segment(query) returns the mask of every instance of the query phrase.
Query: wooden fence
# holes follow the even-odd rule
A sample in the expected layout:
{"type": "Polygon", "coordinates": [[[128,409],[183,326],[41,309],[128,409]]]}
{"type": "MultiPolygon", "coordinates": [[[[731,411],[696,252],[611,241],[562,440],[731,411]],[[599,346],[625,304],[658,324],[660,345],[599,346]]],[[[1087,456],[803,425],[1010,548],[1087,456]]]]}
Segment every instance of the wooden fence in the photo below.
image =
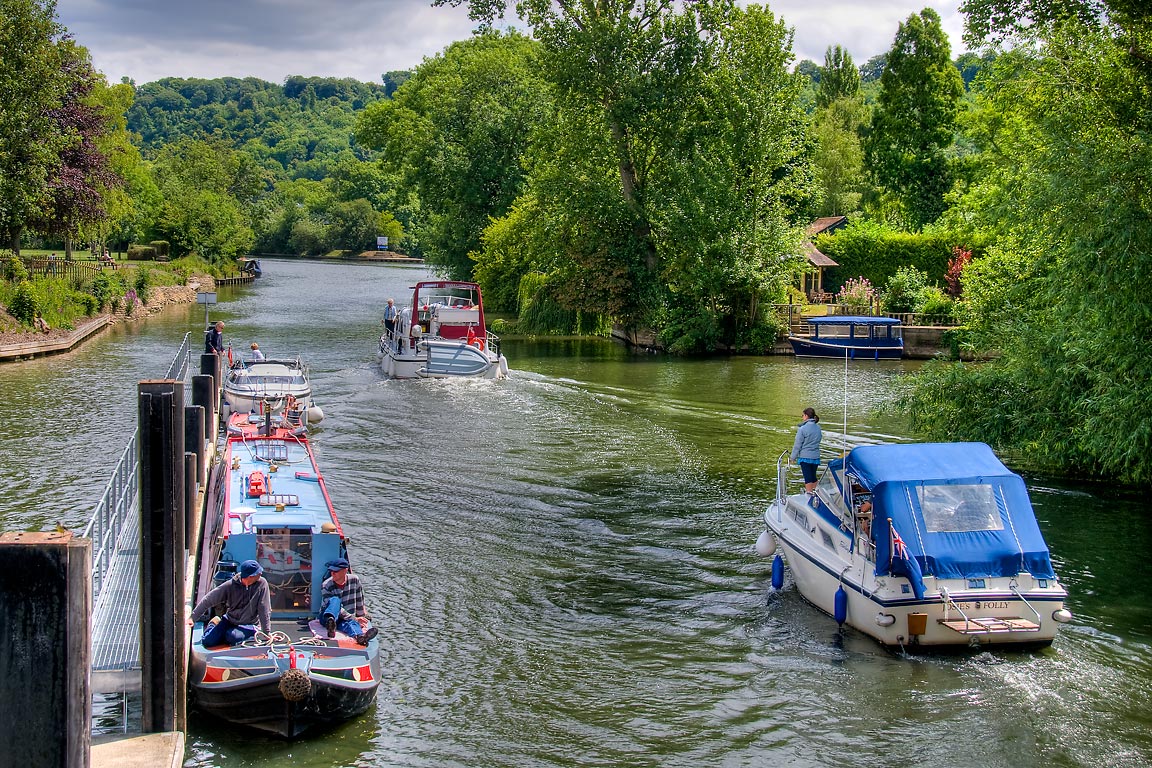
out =
{"type": "Polygon", "coordinates": [[[62,258],[40,257],[22,258],[25,267],[31,276],[42,276],[74,279],[80,281],[89,279],[98,274],[105,268],[110,269],[115,269],[115,264],[103,264],[93,261],[68,261],[62,258]]]}

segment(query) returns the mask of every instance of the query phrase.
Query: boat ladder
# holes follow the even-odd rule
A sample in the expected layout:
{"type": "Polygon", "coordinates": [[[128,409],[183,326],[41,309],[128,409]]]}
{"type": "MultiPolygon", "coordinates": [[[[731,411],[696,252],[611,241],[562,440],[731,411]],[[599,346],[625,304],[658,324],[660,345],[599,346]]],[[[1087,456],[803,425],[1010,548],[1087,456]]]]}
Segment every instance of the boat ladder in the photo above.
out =
{"type": "Polygon", "coordinates": [[[1012,590],[1036,616],[1036,621],[1017,617],[969,617],[953,600],[946,589],[941,589],[941,595],[945,603],[943,618],[938,619],[938,623],[960,634],[968,636],[1011,633],[1026,633],[1037,632],[1041,629],[1039,615],[1034,609],[1013,586],[1012,590]],[[949,618],[953,609],[963,618],[957,619],[949,618]]]}

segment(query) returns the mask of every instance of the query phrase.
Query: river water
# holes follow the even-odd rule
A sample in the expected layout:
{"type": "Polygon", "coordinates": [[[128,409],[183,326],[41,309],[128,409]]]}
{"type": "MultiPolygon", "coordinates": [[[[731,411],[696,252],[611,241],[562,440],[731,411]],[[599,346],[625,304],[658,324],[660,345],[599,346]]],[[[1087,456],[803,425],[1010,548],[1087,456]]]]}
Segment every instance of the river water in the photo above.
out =
{"type": "MultiPolygon", "coordinates": [[[[382,637],[384,679],[375,708],[357,720],[298,743],[272,739],[192,715],[186,766],[402,766],[453,767],[684,766],[1144,766],[1152,764],[1152,613],[1141,586],[1148,583],[1152,525],[1140,500],[1106,488],[1025,476],[1076,621],[1044,652],[908,657],[890,653],[807,605],[790,585],[772,592],[769,563],[752,553],[762,510],[773,491],[775,458],[790,447],[801,408],[812,404],[821,414],[827,452],[847,442],[909,440],[905,426],[879,410],[915,362],[854,365],[779,357],[685,360],[631,355],[608,340],[508,339],[503,347],[514,373],[507,381],[399,382],[384,380],[375,363],[381,309],[388,295],[403,303],[423,268],[271,261],[255,285],[221,289],[211,317],[226,321],[225,338],[241,349],[256,340],[267,354],[302,354],[327,417],[311,436],[382,637]]],[[[67,355],[0,366],[0,529],[83,527],[135,422],[136,382],[163,375],[185,331],[199,350],[205,308],[191,305],[108,331],[67,355]]]]}

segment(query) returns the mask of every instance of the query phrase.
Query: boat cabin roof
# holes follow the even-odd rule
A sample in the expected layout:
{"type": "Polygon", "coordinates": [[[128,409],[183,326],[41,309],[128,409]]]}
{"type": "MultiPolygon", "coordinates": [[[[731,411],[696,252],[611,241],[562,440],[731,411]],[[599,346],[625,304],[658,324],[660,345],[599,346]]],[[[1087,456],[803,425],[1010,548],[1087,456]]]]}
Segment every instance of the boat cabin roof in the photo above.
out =
{"type": "Polygon", "coordinates": [[[869,316],[855,316],[843,315],[841,316],[819,316],[806,318],[805,322],[812,325],[856,325],[860,324],[886,326],[900,325],[901,321],[897,318],[869,316]]]}

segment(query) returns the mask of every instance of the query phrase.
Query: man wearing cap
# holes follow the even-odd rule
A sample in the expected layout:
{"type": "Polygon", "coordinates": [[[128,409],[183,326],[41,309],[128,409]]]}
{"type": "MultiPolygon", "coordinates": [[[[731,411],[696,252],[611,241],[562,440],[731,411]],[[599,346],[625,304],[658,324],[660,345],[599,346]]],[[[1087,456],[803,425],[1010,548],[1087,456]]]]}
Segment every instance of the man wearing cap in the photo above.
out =
{"type": "Polygon", "coordinates": [[[224,645],[235,645],[253,636],[258,622],[261,630],[267,633],[271,633],[271,613],[269,584],[261,575],[264,568],[255,560],[246,560],[240,564],[239,572],[228,581],[212,590],[200,600],[193,610],[191,618],[193,622],[202,621],[216,605],[225,605],[225,611],[219,622],[206,628],[203,634],[202,644],[209,648],[224,645]]]}
{"type": "Polygon", "coordinates": [[[334,638],[337,629],[352,638],[360,645],[365,645],[378,634],[378,630],[371,626],[365,608],[363,589],[359,577],[349,572],[349,562],[344,558],[338,558],[326,564],[331,575],[322,583],[320,622],[326,627],[328,638],[334,638]]]}

